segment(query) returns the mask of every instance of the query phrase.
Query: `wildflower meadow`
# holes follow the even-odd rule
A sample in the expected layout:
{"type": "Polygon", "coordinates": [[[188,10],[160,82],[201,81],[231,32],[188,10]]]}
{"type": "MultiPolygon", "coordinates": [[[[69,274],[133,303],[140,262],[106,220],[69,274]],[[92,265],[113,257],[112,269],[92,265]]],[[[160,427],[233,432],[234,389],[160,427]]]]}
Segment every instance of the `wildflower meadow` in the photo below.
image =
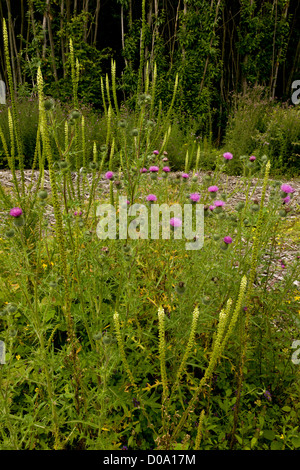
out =
{"type": "Polygon", "coordinates": [[[274,172],[271,160],[265,152],[240,154],[229,147],[211,151],[212,167],[207,171],[204,143],[187,137],[180,169],[174,167],[177,151],[173,130],[176,125],[173,114],[180,76],[175,77],[168,106],[164,108],[155,104],[159,75],[156,66],[151,76],[147,64],[142,64],[146,79],[137,83],[135,107],[130,110],[117,97],[116,63],[111,60],[111,72],[102,80],[103,114],[99,122],[93,121],[95,132],[92,137],[91,116],[78,99],[81,67],[71,39],[69,43],[72,96],[63,112],[58,100],[45,94],[45,80],[40,66],[35,77],[37,88],[35,112],[34,145],[29,156],[25,151],[24,126],[17,111],[22,107],[16,97],[11,66],[8,27],[3,19],[4,57],[7,71],[9,100],[1,109],[0,131],[1,159],[6,162],[9,179],[0,181],[0,450],[162,450],[295,450],[300,448],[300,322],[299,179],[274,172]]]}

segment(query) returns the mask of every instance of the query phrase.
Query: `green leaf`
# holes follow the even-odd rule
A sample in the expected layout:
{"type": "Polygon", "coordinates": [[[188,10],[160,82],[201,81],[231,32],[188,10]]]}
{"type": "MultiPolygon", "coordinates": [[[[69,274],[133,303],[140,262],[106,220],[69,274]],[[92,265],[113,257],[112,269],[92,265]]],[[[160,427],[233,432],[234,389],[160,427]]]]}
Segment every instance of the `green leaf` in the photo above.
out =
{"type": "Polygon", "coordinates": [[[276,438],[276,435],[274,431],[270,430],[264,430],[263,433],[263,437],[269,440],[273,440],[272,441],[276,438]]]}
{"type": "Polygon", "coordinates": [[[292,409],[288,406],[285,406],[281,409],[286,412],[290,412],[291,410],[292,409]]]}
{"type": "Polygon", "coordinates": [[[280,442],[276,440],[274,440],[273,442],[272,440],[271,446],[271,450],[282,450],[283,446],[283,443],[280,442]]]}
{"type": "Polygon", "coordinates": [[[250,447],[251,445],[251,450],[257,443],[258,439],[255,437],[254,436],[251,440],[250,447]]]}
{"type": "Polygon", "coordinates": [[[300,437],[293,437],[291,440],[293,445],[295,448],[299,448],[300,446],[300,437]]]}

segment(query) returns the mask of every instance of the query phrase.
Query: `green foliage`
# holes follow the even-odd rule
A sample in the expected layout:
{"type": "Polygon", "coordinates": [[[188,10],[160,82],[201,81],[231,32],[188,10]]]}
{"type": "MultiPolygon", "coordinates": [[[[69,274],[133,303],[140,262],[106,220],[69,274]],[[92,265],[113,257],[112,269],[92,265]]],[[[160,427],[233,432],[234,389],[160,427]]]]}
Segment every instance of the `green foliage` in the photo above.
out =
{"type": "MultiPolygon", "coordinates": [[[[229,150],[238,157],[245,155],[254,155],[260,157],[266,154],[272,163],[273,172],[277,172],[281,175],[289,173],[292,174],[298,174],[300,169],[298,156],[300,135],[299,120],[299,112],[297,107],[281,104],[275,101],[268,101],[265,89],[260,87],[249,88],[246,94],[241,94],[235,97],[235,106],[230,118],[224,144],[224,147],[229,150]]],[[[236,173],[241,171],[242,165],[238,161],[234,169],[236,173]]]]}

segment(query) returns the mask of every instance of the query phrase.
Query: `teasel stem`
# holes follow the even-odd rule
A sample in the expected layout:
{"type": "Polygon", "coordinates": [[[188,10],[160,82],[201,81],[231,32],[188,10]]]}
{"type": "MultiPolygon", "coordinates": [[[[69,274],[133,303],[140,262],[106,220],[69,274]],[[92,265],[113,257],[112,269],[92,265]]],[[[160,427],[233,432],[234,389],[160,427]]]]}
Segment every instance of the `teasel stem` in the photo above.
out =
{"type": "MultiPolygon", "coordinates": [[[[83,115],[82,114],[81,121],[81,138],[82,158],[82,167],[85,168],[86,168],[86,150],[85,131],[85,119],[83,115]]],[[[82,195],[84,201],[85,189],[86,175],[84,174],[83,173],[82,180],[82,195]]]]}
{"type": "Polygon", "coordinates": [[[157,67],[156,63],[154,63],[154,67],[153,74],[151,90],[151,100],[150,111],[149,115],[150,119],[152,119],[154,110],[155,96],[156,87],[157,71],[157,67]]]}
{"type": "Polygon", "coordinates": [[[145,76],[144,91],[147,95],[148,94],[149,88],[150,79],[149,76],[149,62],[147,59],[145,69],[145,76]]]}
{"type": "Polygon", "coordinates": [[[122,337],[120,328],[119,315],[116,311],[113,317],[115,328],[118,346],[120,351],[121,358],[126,372],[130,381],[131,385],[132,385],[137,396],[139,395],[139,391],[127,360],[126,356],[122,337]]]}
{"type": "Polygon", "coordinates": [[[135,393],[140,402],[141,410],[143,414],[147,421],[149,427],[152,429],[153,433],[157,436],[158,434],[156,430],[151,422],[147,413],[146,412],[144,405],[140,396],[139,390],[137,386],[126,357],[123,340],[122,338],[119,318],[119,314],[115,311],[113,318],[117,340],[118,345],[120,352],[121,358],[126,372],[130,381],[130,383],[133,387],[135,393]]]}
{"type": "MultiPolygon", "coordinates": [[[[246,301],[248,301],[250,297],[253,288],[253,284],[255,279],[258,258],[258,254],[260,243],[260,238],[263,219],[263,212],[265,196],[269,177],[270,167],[270,161],[268,161],[266,165],[265,173],[263,182],[262,191],[258,216],[255,233],[253,237],[252,255],[251,260],[251,265],[249,277],[249,288],[248,288],[246,301]]],[[[248,325],[249,317],[248,308],[246,316],[246,325],[248,325]]]]}
{"type": "Polygon", "coordinates": [[[112,109],[110,105],[109,106],[107,114],[107,130],[106,141],[106,145],[108,148],[111,132],[111,125],[112,113],[112,109]]]}
{"type": "Polygon", "coordinates": [[[168,123],[169,118],[171,114],[175,100],[177,92],[179,79],[178,76],[178,72],[176,75],[174,86],[173,94],[171,102],[167,113],[165,122],[168,123]]]}
{"type": "Polygon", "coordinates": [[[165,347],[165,314],[163,308],[159,306],[158,313],[158,324],[159,346],[159,356],[161,375],[161,379],[163,388],[162,397],[161,409],[162,417],[162,430],[164,437],[166,434],[166,420],[168,412],[167,402],[168,394],[168,389],[166,368],[165,347]]]}
{"type": "Polygon", "coordinates": [[[36,333],[39,341],[42,363],[44,363],[43,371],[45,375],[47,387],[48,396],[51,404],[51,408],[53,423],[53,432],[55,440],[54,446],[55,450],[62,449],[63,445],[62,447],[60,436],[59,420],[58,417],[54,391],[52,374],[50,373],[49,366],[47,359],[47,346],[45,345],[45,341],[42,324],[41,323],[41,317],[38,306],[39,306],[38,291],[38,275],[36,271],[34,282],[34,303],[33,308],[35,324],[36,333]]]}
{"type": "Polygon", "coordinates": [[[189,167],[189,152],[187,149],[186,153],[185,164],[185,171],[187,174],[189,167]]]}
{"type": "MultiPolygon", "coordinates": [[[[67,120],[65,121],[64,132],[64,155],[66,160],[69,166],[71,164],[69,155],[69,151],[71,147],[72,143],[73,135],[71,135],[70,143],[69,140],[69,125],[67,120]]],[[[72,192],[72,197],[75,198],[75,191],[72,179],[71,173],[70,170],[67,174],[68,190],[70,196],[72,192]]]]}
{"type": "Polygon", "coordinates": [[[106,93],[107,95],[108,105],[111,109],[112,108],[111,99],[110,91],[109,80],[108,74],[106,74],[105,79],[106,93]]]}
{"type": "MultiPolygon", "coordinates": [[[[10,94],[11,102],[12,115],[12,119],[14,131],[17,147],[17,151],[21,176],[22,191],[22,195],[25,196],[25,189],[24,166],[24,158],[21,139],[19,129],[16,109],[15,94],[15,90],[14,90],[12,73],[10,60],[9,47],[8,33],[5,19],[3,17],[3,33],[4,53],[10,94]]],[[[19,197],[19,191],[17,191],[18,195],[19,197]]]]}
{"type": "Polygon", "coordinates": [[[168,394],[167,375],[166,371],[165,356],[165,315],[164,311],[162,307],[159,307],[158,312],[158,318],[159,340],[159,358],[160,362],[161,376],[163,388],[163,392],[162,403],[166,401],[168,394]]]}
{"type": "Polygon", "coordinates": [[[241,393],[244,376],[244,365],[245,365],[249,339],[249,333],[250,311],[249,304],[253,287],[257,267],[259,246],[260,246],[260,238],[263,220],[263,212],[265,196],[269,177],[270,167],[270,161],[268,161],[266,165],[262,189],[262,193],[260,202],[260,206],[255,234],[253,237],[253,241],[251,263],[249,278],[249,285],[245,301],[247,308],[246,312],[244,330],[241,331],[242,336],[241,341],[242,345],[242,349],[238,373],[237,386],[236,401],[234,411],[233,428],[231,434],[230,448],[233,449],[235,442],[235,433],[237,425],[241,399],[241,393]]]}
{"type": "MultiPolygon", "coordinates": [[[[38,68],[37,79],[39,99],[39,106],[41,122],[41,132],[44,150],[46,154],[49,164],[49,174],[52,193],[54,211],[56,222],[56,229],[57,233],[61,264],[60,266],[66,282],[66,291],[69,295],[68,278],[69,275],[67,267],[66,253],[64,239],[62,216],[60,209],[60,205],[57,190],[55,174],[53,170],[53,159],[49,136],[47,130],[47,126],[43,101],[43,80],[40,68],[38,68]]],[[[69,326],[72,322],[70,315],[69,307],[66,312],[69,326]]],[[[65,299],[69,301],[69,296],[68,294],[65,299]]],[[[69,331],[70,335],[71,337],[71,331],[69,331]]]]}
{"type": "Polygon", "coordinates": [[[64,234],[62,217],[57,189],[55,174],[53,168],[53,159],[50,141],[47,126],[44,106],[43,89],[43,80],[40,67],[38,67],[37,80],[39,100],[39,107],[41,123],[41,132],[44,151],[47,157],[49,165],[49,174],[51,187],[54,212],[56,223],[56,229],[60,259],[60,267],[61,273],[64,279],[65,297],[65,304],[63,307],[63,312],[66,320],[68,339],[71,349],[69,356],[73,365],[73,369],[76,409],[79,414],[81,404],[79,395],[80,383],[80,374],[78,366],[78,357],[76,349],[76,343],[77,341],[74,328],[73,319],[71,315],[71,300],[69,278],[69,272],[67,264],[66,249],[64,239],[64,234]]]}
{"type": "Polygon", "coordinates": [[[203,433],[202,431],[204,418],[205,416],[205,412],[204,408],[201,412],[199,421],[198,425],[197,434],[195,442],[194,450],[199,450],[200,445],[203,433]]]}
{"type": "Polygon", "coordinates": [[[100,77],[101,88],[102,104],[103,102],[104,114],[106,118],[107,116],[107,109],[105,95],[103,79],[104,78],[100,77]]]}
{"type": "Polygon", "coordinates": [[[75,60],[73,42],[71,38],[70,37],[69,44],[70,53],[71,69],[71,78],[73,89],[73,104],[75,109],[77,109],[78,105],[78,91],[79,71],[79,63],[77,58],[75,62],[75,60]]]}
{"type": "Polygon", "coordinates": [[[235,309],[230,320],[228,328],[223,340],[222,339],[228,321],[227,317],[230,309],[228,304],[226,310],[222,310],[220,313],[218,326],[215,341],[208,366],[195,392],[181,418],[171,438],[173,442],[175,442],[187,419],[191,413],[193,408],[195,405],[204,386],[207,384],[211,377],[217,362],[221,356],[228,339],[232,332],[235,325],[241,309],[242,301],[243,301],[247,285],[247,279],[245,275],[241,281],[239,294],[235,309]]]}
{"type": "Polygon", "coordinates": [[[117,116],[118,119],[119,117],[119,109],[116,91],[116,60],[115,62],[112,58],[111,65],[111,69],[112,83],[112,87],[113,97],[115,109],[117,116]]]}
{"type": "Polygon", "coordinates": [[[20,192],[15,170],[15,156],[14,152],[15,148],[14,145],[13,124],[10,110],[8,107],[8,117],[9,131],[11,143],[11,150],[10,154],[9,152],[5,137],[1,127],[0,125],[0,136],[4,152],[7,158],[8,164],[10,169],[12,173],[13,180],[15,189],[17,193],[18,199],[20,202],[20,192]]]}
{"type": "MultiPolygon", "coordinates": [[[[110,152],[109,166],[109,170],[112,171],[112,163],[113,159],[114,151],[115,140],[113,138],[112,143],[112,144],[110,152]]],[[[114,207],[114,198],[113,187],[113,183],[110,179],[110,202],[114,207]]]]}
{"type": "Polygon", "coordinates": [[[200,146],[199,144],[197,148],[196,163],[195,168],[195,172],[198,173],[199,164],[200,156],[200,146]]]}
{"type": "Polygon", "coordinates": [[[194,344],[195,338],[196,329],[199,315],[199,310],[197,306],[196,306],[194,310],[192,318],[192,322],[190,334],[187,346],[183,357],[180,366],[178,370],[177,375],[171,390],[170,395],[170,400],[177,386],[178,386],[188,358],[194,344]]]}

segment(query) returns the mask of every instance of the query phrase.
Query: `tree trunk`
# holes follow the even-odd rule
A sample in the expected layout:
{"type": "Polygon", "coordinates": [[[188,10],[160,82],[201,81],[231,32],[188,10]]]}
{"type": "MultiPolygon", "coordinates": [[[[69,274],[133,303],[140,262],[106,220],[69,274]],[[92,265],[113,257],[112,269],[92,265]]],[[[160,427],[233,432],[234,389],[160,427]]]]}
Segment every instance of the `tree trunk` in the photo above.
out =
{"type": "Polygon", "coordinates": [[[61,5],[60,16],[61,14],[60,21],[61,40],[61,49],[62,59],[63,71],[63,75],[64,79],[66,77],[66,73],[65,64],[66,63],[65,56],[65,50],[64,37],[62,31],[63,31],[64,21],[64,0],[61,0],[61,5]]]}
{"type": "MultiPolygon", "coordinates": [[[[219,9],[221,1],[222,0],[218,0],[218,2],[216,8],[215,19],[214,21],[212,35],[210,43],[210,47],[211,49],[214,37],[215,32],[215,28],[217,24],[218,18],[219,9]]],[[[204,71],[202,79],[200,86],[200,93],[202,92],[204,84],[206,74],[208,66],[209,60],[210,55],[208,55],[205,62],[204,71]]],[[[211,7],[212,9],[212,5],[211,3],[211,7]]]]}
{"type": "Polygon", "coordinates": [[[50,43],[51,53],[52,65],[55,82],[59,81],[58,80],[55,57],[55,48],[52,31],[52,27],[51,24],[52,18],[50,10],[50,1],[52,0],[46,0],[46,5],[47,9],[46,13],[48,28],[49,41],[50,43]]]}
{"type": "Polygon", "coordinates": [[[9,33],[11,48],[11,59],[13,67],[13,74],[15,75],[15,79],[14,80],[16,86],[18,81],[20,85],[21,83],[22,85],[22,78],[21,71],[20,60],[17,48],[14,25],[12,20],[11,9],[10,0],[6,0],[7,7],[8,11],[8,17],[9,33]],[[16,59],[17,69],[15,69],[14,57],[14,55],[16,59]]]}
{"type": "Polygon", "coordinates": [[[174,53],[176,40],[177,39],[176,35],[177,33],[177,29],[179,13],[180,8],[181,0],[178,0],[178,4],[177,6],[175,22],[174,29],[173,43],[171,48],[170,59],[170,63],[172,67],[174,53]]]}
{"type": "MultiPolygon", "coordinates": [[[[121,5],[121,36],[122,48],[123,52],[125,48],[124,31],[124,8],[122,3],[121,5]]],[[[124,56],[125,65],[127,68],[128,62],[127,64],[127,60],[124,56]]]]}
{"type": "Polygon", "coordinates": [[[97,42],[98,25],[100,9],[100,0],[97,0],[96,8],[95,13],[95,25],[94,36],[93,43],[95,47],[97,42]]]}
{"type": "MultiPolygon", "coordinates": [[[[274,70],[274,76],[272,72],[272,75],[273,81],[271,84],[271,96],[273,100],[275,97],[276,88],[277,84],[278,73],[280,62],[281,55],[283,50],[283,47],[281,46],[277,54],[275,67],[274,70]]],[[[282,14],[282,18],[286,20],[288,13],[289,6],[289,2],[288,0],[285,6],[282,14]]],[[[275,33],[274,35],[274,43],[275,41],[275,33]]],[[[277,7],[277,3],[276,1],[276,5],[277,7]]]]}

